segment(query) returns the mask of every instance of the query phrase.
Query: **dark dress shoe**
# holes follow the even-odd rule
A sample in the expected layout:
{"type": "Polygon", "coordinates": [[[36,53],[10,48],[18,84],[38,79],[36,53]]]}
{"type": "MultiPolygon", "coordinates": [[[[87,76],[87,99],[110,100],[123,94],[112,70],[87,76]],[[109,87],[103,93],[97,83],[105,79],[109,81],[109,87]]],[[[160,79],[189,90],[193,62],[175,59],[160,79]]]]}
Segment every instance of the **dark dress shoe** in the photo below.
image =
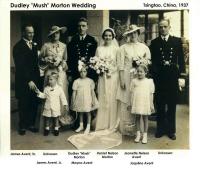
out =
{"type": "Polygon", "coordinates": [[[49,132],[50,130],[45,129],[43,134],[44,136],[48,136],[49,134],[49,132]]]}
{"type": "Polygon", "coordinates": [[[19,129],[18,132],[18,134],[23,136],[24,135],[26,134],[26,130],[24,129],[19,129]]]}
{"type": "Polygon", "coordinates": [[[168,137],[172,140],[176,140],[176,135],[174,134],[168,134],[168,137]]]}
{"type": "Polygon", "coordinates": [[[54,130],[54,136],[59,136],[59,130],[54,130]]]}
{"type": "Polygon", "coordinates": [[[39,132],[38,128],[33,127],[29,127],[28,130],[34,133],[35,133],[39,132]]]}
{"type": "Polygon", "coordinates": [[[158,133],[158,131],[155,135],[156,138],[161,138],[163,135],[164,137],[164,133],[158,133]]]}

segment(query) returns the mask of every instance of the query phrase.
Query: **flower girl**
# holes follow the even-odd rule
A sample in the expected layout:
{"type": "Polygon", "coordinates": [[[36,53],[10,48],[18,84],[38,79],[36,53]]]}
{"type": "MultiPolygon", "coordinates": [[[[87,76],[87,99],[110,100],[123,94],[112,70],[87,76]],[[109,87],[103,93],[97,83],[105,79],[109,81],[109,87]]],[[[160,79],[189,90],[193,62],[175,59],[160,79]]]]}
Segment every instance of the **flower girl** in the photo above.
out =
{"type": "Polygon", "coordinates": [[[146,65],[139,65],[137,68],[137,77],[133,79],[132,80],[130,85],[131,97],[131,112],[132,114],[136,114],[136,129],[137,129],[135,141],[137,143],[140,141],[141,137],[141,132],[142,130],[140,124],[141,120],[140,122],[141,117],[144,125],[144,131],[142,141],[143,144],[146,144],[147,142],[148,121],[148,115],[155,111],[154,110],[153,100],[154,86],[153,80],[151,79],[146,78],[146,75],[148,71],[148,69],[146,65]]]}
{"type": "Polygon", "coordinates": [[[73,90],[71,106],[71,109],[76,112],[79,116],[79,128],[74,131],[79,132],[83,130],[84,129],[83,122],[83,114],[86,114],[87,118],[87,124],[84,134],[88,134],[90,132],[91,118],[91,111],[97,109],[98,107],[98,102],[94,91],[95,85],[94,81],[91,79],[87,77],[87,68],[85,64],[83,62],[79,61],[79,68],[80,78],[76,79],[73,84],[72,88],[73,90]]]}

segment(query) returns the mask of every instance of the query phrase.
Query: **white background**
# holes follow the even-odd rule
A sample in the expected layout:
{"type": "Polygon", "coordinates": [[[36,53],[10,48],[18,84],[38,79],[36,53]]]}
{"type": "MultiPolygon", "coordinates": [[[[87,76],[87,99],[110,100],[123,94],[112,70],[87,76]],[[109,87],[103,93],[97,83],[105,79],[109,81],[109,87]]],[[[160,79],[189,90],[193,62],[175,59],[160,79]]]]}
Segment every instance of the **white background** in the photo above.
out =
{"type": "MultiPolygon", "coordinates": [[[[68,156],[67,151],[57,151],[59,155],[58,157],[46,156],[42,156],[42,151],[34,151],[38,155],[37,157],[19,156],[10,156],[10,2],[20,3],[35,2],[41,3],[42,0],[11,0],[0,0],[0,12],[1,10],[0,19],[0,168],[4,168],[37,169],[101,169],[134,169],[132,168],[141,169],[176,169],[174,168],[182,169],[199,169],[200,165],[199,166],[200,138],[199,140],[200,133],[199,120],[200,110],[199,103],[200,93],[199,95],[200,87],[200,54],[198,49],[200,48],[199,33],[199,10],[198,1],[194,1],[184,0],[186,1],[181,0],[177,1],[173,0],[169,1],[157,0],[145,0],[149,3],[176,2],[189,2],[190,18],[190,25],[189,29],[190,33],[190,103],[190,150],[167,150],[169,151],[173,151],[173,155],[158,155],[156,150],[150,150],[150,156],[144,156],[142,161],[147,160],[154,161],[154,166],[139,166],[129,165],[132,157],[124,156],[123,151],[118,151],[120,155],[115,158],[117,159],[101,159],[96,153],[96,151],[91,151],[90,156],[85,159],[89,161],[93,160],[93,165],[71,165],[70,163],[73,158],[68,156]],[[36,165],[37,160],[41,161],[44,160],[57,160],[63,161],[63,165],[36,165]]],[[[42,2],[54,2],[61,3],[80,2],[97,3],[97,9],[143,9],[148,10],[148,8],[144,8],[143,5],[144,0],[125,0],[121,1],[113,0],[73,0],[43,0],[42,2]]],[[[18,9],[22,11],[26,9],[18,9]]],[[[92,9],[84,9],[88,11],[92,9]]],[[[81,10],[79,7],[77,10],[81,10]]],[[[162,8],[166,10],[168,8],[162,8]]],[[[41,10],[47,10],[46,8],[41,10]]]]}

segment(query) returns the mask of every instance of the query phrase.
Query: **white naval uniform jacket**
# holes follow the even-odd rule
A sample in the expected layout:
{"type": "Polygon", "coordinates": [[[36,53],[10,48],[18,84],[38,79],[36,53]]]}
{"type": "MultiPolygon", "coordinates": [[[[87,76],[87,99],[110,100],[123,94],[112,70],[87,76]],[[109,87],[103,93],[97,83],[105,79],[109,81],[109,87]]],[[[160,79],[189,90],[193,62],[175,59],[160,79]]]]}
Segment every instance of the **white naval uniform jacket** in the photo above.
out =
{"type": "Polygon", "coordinates": [[[65,105],[68,105],[66,98],[66,97],[62,88],[58,85],[57,85],[54,87],[46,86],[44,89],[44,93],[40,92],[38,95],[39,98],[47,99],[45,101],[43,113],[43,116],[50,117],[57,117],[61,115],[61,107],[65,105]]]}

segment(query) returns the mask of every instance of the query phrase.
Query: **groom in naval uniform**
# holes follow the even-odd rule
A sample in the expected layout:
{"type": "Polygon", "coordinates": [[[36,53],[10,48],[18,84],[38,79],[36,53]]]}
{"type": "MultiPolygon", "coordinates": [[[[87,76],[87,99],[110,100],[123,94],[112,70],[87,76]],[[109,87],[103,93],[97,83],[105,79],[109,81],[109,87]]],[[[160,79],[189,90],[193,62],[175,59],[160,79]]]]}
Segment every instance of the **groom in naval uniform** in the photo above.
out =
{"type": "Polygon", "coordinates": [[[160,36],[153,40],[152,40],[150,48],[152,57],[152,70],[153,78],[155,83],[156,91],[157,113],[158,113],[157,118],[157,130],[155,136],[157,138],[159,138],[166,134],[170,139],[175,140],[176,138],[176,108],[178,92],[179,89],[178,84],[178,80],[181,74],[185,72],[185,67],[182,43],[180,38],[169,35],[170,25],[170,20],[162,19],[159,23],[160,36]]]}
{"type": "MultiPolygon", "coordinates": [[[[72,93],[72,87],[73,81],[79,77],[78,65],[78,61],[80,60],[84,62],[87,65],[91,57],[95,56],[95,54],[97,46],[97,42],[94,37],[91,36],[87,34],[88,26],[88,22],[86,18],[80,18],[78,22],[78,34],[75,35],[72,39],[68,45],[67,49],[68,53],[68,62],[67,60],[68,68],[69,90],[69,96],[71,99],[72,93]]],[[[88,70],[88,74],[87,74],[89,78],[93,79],[96,84],[98,77],[95,71],[89,68],[88,70]]],[[[76,121],[75,124],[75,129],[78,124],[78,121],[76,121]]],[[[96,113],[93,113],[93,117],[94,115],[96,113]]]]}
{"type": "MultiPolygon", "coordinates": [[[[91,36],[87,34],[88,26],[88,21],[84,18],[80,18],[78,22],[78,34],[74,36],[68,45],[68,64],[69,78],[71,82],[72,82],[79,77],[78,65],[78,61],[80,60],[87,64],[89,61],[91,57],[95,56],[96,49],[97,47],[97,43],[94,37],[91,36]]],[[[97,80],[97,76],[93,70],[89,69],[88,72],[88,77],[92,79],[96,82],[97,80]]]]}

